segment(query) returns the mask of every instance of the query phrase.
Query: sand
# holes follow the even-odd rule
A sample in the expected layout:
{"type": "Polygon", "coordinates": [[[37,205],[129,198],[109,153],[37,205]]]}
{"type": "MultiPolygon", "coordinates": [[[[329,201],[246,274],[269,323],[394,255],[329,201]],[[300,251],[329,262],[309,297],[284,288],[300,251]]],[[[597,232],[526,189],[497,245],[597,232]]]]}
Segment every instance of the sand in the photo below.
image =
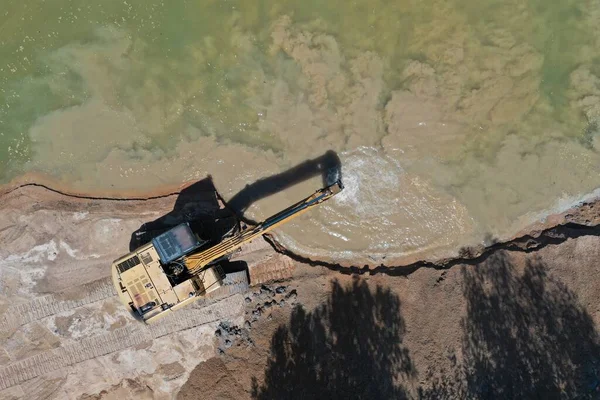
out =
{"type": "MultiPolygon", "coordinates": [[[[0,398],[175,398],[195,398],[206,389],[212,398],[323,396],[454,398],[582,396],[595,379],[598,313],[594,266],[598,219],[594,202],[598,194],[600,83],[595,55],[600,45],[597,24],[600,6],[569,1],[531,8],[518,1],[482,3],[429,1],[421,7],[408,7],[406,2],[330,3],[318,11],[282,2],[255,7],[251,1],[232,11],[211,3],[208,10],[132,2],[30,13],[28,1],[12,4],[0,22],[6,33],[0,53],[8,62],[0,67],[0,175],[2,182],[0,272],[1,347],[0,398]],[[144,329],[123,312],[107,279],[110,261],[127,251],[130,236],[140,225],[170,211],[184,187],[210,175],[225,201],[233,199],[248,186],[329,152],[339,156],[346,189],[334,199],[283,228],[248,252],[246,257],[265,282],[286,281],[242,295],[231,296],[209,304],[210,309],[193,308],[162,328],[144,329]],[[232,330],[227,339],[213,336],[224,321],[232,330]],[[381,377],[376,386],[364,377],[369,375],[381,377]],[[348,18],[337,18],[343,6],[348,18]],[[287,294],[274,292],[282,284],[287,294]]],[[[245,217],[260,220],[322,187],[322,176],[313,177],[246,206],[245,217]]]]}
{"type": "Polygon", "coordinates": [[[598,311],[595,262],[598,256],[598,206],[594,201],[530,227],[512,241],[462,250],[460,258],[413,262],[410,257],[365,269],[360,265],[340,265],[317,259],[308,261],[275,242],[256,241],[237,257],[248,262],[252,276],[262,276],[249,291],[191,306],[161,325],[148,328],[131,317],[118,302],[108,276],[110,261],[128,250],[129,236],[143,223],[184,208],[175,195],[151,200],[90,200],[61,195],[39,187],[25,187],[3,196],[0,235],[4,244],[0,258],[1,276],[0,397],[5,398],[190,398],[206,393],[208,397],[237,398],[271,398],[283,393],[357,393],[365,397],[399,395],[415,397],[421,392],[436,399],[442,393],[451,398],[468,392],[483,399],[500,392],[520,396],[582,393],[595,382],[598,311]],[[382,380],[363,382],[365,368],[382,380]],[[323,380],[322,370],[338,370],[337,377],[323,380]],[[315,360],[302,367],[297,364],[308,356],[315,360]],[[529,370],[525,366],[538,361],[541,369],[529,370]],[[322,324],[325,338],[316,337],[322,324]],[[480,363],[490,366],[481,372],[480,363]]]}

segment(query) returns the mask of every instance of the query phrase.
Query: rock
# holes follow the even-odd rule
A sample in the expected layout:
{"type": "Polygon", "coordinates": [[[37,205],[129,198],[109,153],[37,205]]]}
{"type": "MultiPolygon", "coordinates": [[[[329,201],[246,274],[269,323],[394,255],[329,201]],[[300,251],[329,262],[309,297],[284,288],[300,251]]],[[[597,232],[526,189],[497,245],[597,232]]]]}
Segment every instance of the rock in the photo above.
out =
{"type": "Polygon", "coordinates": [[[286,287],[284,286],[280,286],[275,289],[275,290],[277,294],[281,294],[286,292],[286,287]]]}
{"type": "Polygon", "coordinates": [[[285,298],[288,299],[292,299],[292,300],[297,298],[297,293],[295,289],[293,290],[287,295],[286,296],[285,298]]]}
{"type": "Polygon", "coordinates": [[[272,288],[271,290],[268,286],[262,285],[260,291],[261,294],[269,294],[273,293],[272,288]]]}

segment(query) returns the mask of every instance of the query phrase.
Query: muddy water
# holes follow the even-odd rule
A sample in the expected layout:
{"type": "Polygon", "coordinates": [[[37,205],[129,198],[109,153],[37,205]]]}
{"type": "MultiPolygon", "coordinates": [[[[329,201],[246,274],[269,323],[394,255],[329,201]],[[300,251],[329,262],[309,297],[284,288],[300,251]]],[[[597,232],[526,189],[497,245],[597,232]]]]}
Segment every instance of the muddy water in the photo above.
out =
{"type": "MultiPolygon", "coordinates": [[[[256,179],[277,173],[332,148],[341,156],[347,188],[339,197],[279,231],[283,243],[308,255],[381,261],[385,257],[455,249],[462,245],[505,236],[548,213],[568,206],[600,186],[598,124],[600,113],[600,5],[589,1],[490,1],[458,0],[394,1],[230,1],[166,2],[133,0],[104,2],[5,0],[0,15],[0,176],[3,182],[27,172],[43,173],[79,191],[146,190],[211,175],[226,198],[256,179]]],[[[249,212],[255,219],[268,215],[320,186],[317,178],[252,206],[249,212]]]]}

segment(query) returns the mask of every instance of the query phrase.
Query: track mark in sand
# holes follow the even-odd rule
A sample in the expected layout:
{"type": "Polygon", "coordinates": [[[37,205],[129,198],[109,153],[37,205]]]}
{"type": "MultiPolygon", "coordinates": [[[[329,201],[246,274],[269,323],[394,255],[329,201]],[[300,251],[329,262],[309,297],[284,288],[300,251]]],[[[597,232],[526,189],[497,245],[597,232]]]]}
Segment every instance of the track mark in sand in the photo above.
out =
{"type": "Polygon", "coordinates": [[[286,280],[292,278],[295,267],[295,261],[289,257],[276,253],[267,260],[262,260],[255,263],[249,263],[248,268],[250,272],[251,280],[250,285],[255,286],[269,282],[286,280]]]}
{"type": "MultiPolygon", "coordinates": [[[[0,336],[11,334],[22,326],[47,317],[77,308],[118,295],[112,283],[111,278],[103,278],[71,289],[71,291],[76,289],[78,293],[88,293],[85,297],[75,300],[68,300],[69,292],[61,292],[37,298],[29,302],[9,308],[0,319],[0,336]]],[[[223,287],[212,293],[204,300],[200,298],[198,304],[204,306],[229,296],[239,293],[243,293],[248,290],[249,285],[246,271],[227,274],[223,287]]],[[[260,284],[272,280],[280,280],[289,278],[291,274],[290,266],[285,263],[277,262],[264,266],[257,266],[261,271],[253,281],[252,285],[260,284]]]]}
{"type": "Polygon", "coordinates": [[[0,369],[0,390],[22,383],[47,373],[85,361],[138,345],[145,342],[149,342],[164,336],[227,318],[232,318],[241,313],[244,306],[244,300],[242,295],[234,295],[205,308],[199,309],[190,308],[177,311],[152,325],[134,324],[116,330],[112,332],[84,339],[74,343],[52,350],[46,351],[37,355],[9,365],[0,369]]]}
{"type": "Polygon", "coordinates": [[[68,292],[61,292],[37,298],[27,303],[9,308],[0,319],[0,335],[5,334],[10,334],[21,326],[46,317],[80,307],[92,303],[117,295],[112,282],[111,278],[104,278],[77,287],[77,293],[88,293],[85,297],[75,300],[68,300],[68,292]]]}
{"type": "Polygon", "coordinates": [[[31,399],[50,399],[54,394],[54,398],[58,398],[56,393],[66,378],[57,378],[49,380],[44,379],[40,377],[36,377],[28,381],[27,385],[21,388],[24,394],[22,398],[31,399]]]}
{"type": "MultiPolygon", "coordinates": [[[[65,291],[37,298],[29,302],[8,309],[0,319],[0,334],[10,334],[22,326],[41,319],[63,312],[71,310],[118,295],[117,294],[110,278],[104,278],[76,287],[78,293],[87,293],[86,297],[76,300],[65,299],[68,295],[65,291]]],[[[238,293],[242,293],[248,290],[248,282],[245,271],[229,274],[225,278],[223,287],[212,293],[203,301],[199,298],[199,303],[203,306],[211,304],[224,298],[238,293]]]]}
{"type": "Polygon", "coordinates": [[[232,296],[238,293],[244,293],[249,290],[249,284],[248,275],[246,271],[242,271],[238,272],[232,273],[228,273],[223,281],[223,285],[218,289],[211,293],[207,296],[209,300],[232,296]]]}

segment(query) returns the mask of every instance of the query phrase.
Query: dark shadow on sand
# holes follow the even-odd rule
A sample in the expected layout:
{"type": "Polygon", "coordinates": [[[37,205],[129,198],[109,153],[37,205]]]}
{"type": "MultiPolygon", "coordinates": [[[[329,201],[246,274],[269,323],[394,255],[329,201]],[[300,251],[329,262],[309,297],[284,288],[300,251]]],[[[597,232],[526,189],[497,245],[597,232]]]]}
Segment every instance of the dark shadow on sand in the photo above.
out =
{"type": "Polygon", "coordinates": [[[149,242],[153,238],[179,224],[187,221],[194,231],[198,233],[202,239],[212,241],[218,240],[227,232],[234,228],[239,223],[235,215],[230,209],[220,207],[219,198],[211,176],[209,176],[183,189],[179,194],[171,211],[155,220],[145,223],[131,235],[129,247],[131,251],[149,242]]]}
{"type": "Polygon", "coordinates": [[[405,331],[404,321],[401,315],[399,298],[389,290],[379,286],[372,290],[365,281],[357,279],[347,286],[343,286],[336,281],[332,282],[331,295],[327,301],[310,312],[298,305],[293,311],[289,323],[279,327],[271,339],[271,355],[266,367],[264,384],[258,385],[256,378],[253,379],[252,398],[261,400],[276,399],[402,399],[407,397],[404,389],[398,382],[399,378],[413,377],[415,371],[408,353],[402,342],[405,331]]]}
{"type": "Polygon", "coordinates": [[[429,377],[430,385],[420,390],[420,399],[575,399],[598,398],[599,393],[595,391],[598,381],[598,371],[600,356],[598,333],[589,314],[579,302],[576,295],[562,283],[548,274],[546,266],[540,261],[529,261],[523,273],[518,272],[504,252],[497,252],[483,264],[464,269],[464,295],[467,301],[467,314],[463,321],[462,355],[458,354],[453,371],[438,371],[438,377],[429,377]]]}

